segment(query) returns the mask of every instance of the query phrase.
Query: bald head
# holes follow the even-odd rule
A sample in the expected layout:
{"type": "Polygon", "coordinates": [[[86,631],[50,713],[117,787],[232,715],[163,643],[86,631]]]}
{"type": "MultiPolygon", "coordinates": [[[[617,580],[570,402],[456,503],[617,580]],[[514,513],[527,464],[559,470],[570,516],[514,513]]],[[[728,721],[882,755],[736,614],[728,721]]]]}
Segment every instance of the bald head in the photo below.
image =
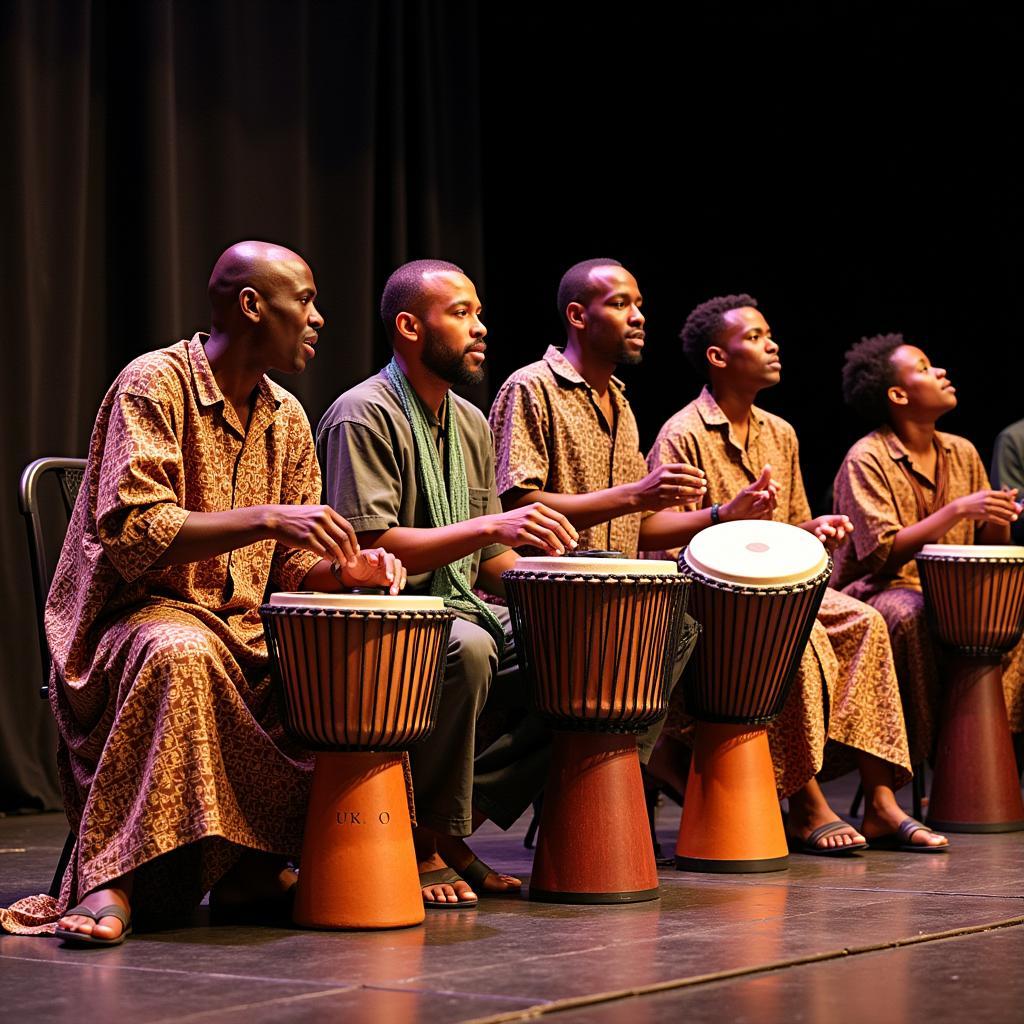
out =
{"type": "Polygon", "coordinates": [[[290,249],[263,241],[249,240],[236,243],[223,252],[216,262],[210,277],[208,288],[213,326],[219,328],[227,327],[232,309],[237,309],[239,296],[244,289],[251,288],[265,296],[273,295],[277,290],[293,281],[296,273],[309,273],[309,269],[303,258],[290,249]]]}

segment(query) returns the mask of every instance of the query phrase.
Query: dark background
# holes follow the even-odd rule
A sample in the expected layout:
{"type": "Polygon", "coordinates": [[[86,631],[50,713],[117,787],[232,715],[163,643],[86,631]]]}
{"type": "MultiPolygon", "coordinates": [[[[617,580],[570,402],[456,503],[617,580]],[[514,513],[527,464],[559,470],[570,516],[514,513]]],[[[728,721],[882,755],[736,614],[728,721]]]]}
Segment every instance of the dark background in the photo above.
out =
{"type": "Polygon", "coordinates": [[[553,298],[561,272],[578,259],[612,255],[634,271],[645,297],[648,340],[644,365],[624,371],[645,444],[700,385],[680,356],[676,335],[689,308],[711,295],[744,290],[756,295],[782,346],[783,380],[762,402],[797,426],[811,504],[825,512],[830,480],[848,444],[864,431],[842,407],[838,384],[843,350],[864,333],[900,330],[950,370],[961,404],[942,426],[973,438],[987,463],[996,431],[1022,416],[1017,288],[1020,264],[1021,15],[967,4],[556,4],[224,0],[124,3],[0,0],[0,261],[4,351],[0,526],[0,808],[37,808],[57,802],[48,711],[35,696],[39,675],[26,550],[15,502],[17,476],[29,459],[46,454],[84,454],[95,408],[116,372],[132,357],[206,327],[205,282],[216,255],[239,237],[261,237],[286,243],[308,256],[328,322],[315,363],[288,384],[303,400],[314,424],[335,395],[383,364],[387,350],[374,306],[392,267],[409,258],[436,256],[460,262],[479,285],[489,329],[490,385],[475,397],[485,406],[498,382],[561,336],[553,298]]]}

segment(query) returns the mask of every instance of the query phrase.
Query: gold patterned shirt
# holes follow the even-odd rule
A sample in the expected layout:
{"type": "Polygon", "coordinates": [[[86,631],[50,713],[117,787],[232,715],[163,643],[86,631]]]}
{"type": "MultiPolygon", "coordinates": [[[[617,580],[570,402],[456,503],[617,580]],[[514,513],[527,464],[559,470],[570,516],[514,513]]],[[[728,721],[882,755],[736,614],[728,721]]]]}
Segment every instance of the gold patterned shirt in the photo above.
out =
{"type": "MultiPolygon", "coordinates": [[[[550,345],[542,359],[513,373],[499,390],[488,417],[495,440],[497,492],[544,490],[564,494],[583,494],[641,480],[647,472],[640,449],[638,428],[621,381],[612,376],[608,390],[614,412],[612,425],[608,423],[599,405],[597,393],[556,347],[550,345]]],[[[619,549],[627,557],[636,557],[642,513],[633,513],[580,531],[579,549],[619,549]]]]}

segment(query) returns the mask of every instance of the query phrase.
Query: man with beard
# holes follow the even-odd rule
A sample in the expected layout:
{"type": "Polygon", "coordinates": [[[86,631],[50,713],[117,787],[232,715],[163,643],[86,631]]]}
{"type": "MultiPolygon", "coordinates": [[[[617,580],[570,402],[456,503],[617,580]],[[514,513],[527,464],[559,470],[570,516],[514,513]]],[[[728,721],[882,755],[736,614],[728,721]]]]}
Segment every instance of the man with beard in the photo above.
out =
{"type": "Polygon", "coordinates": [[[486,349],[480,304],[473,282],[453,263],[419,259],[397,269],[387,281],[380,311],[395,357],[382,371],[342,395],[329,409],[318,427],[317,450],[324,470],[326,500],[352,523],[361,544],[379,546],[399,556],[409,574],[409,592],[439,595],[456,611],[435,731],[411,752],[418,826],[414,834],[427,907],[474,906],[477,896],[514,892],[522,882],[492,870],[476,858],[463,839],[488,818],[507,829],[529,805],[543,784],[548,752],[548,735],[536,717],[526,713],[515,727],[474,758],[476,723],[493,685],[503,703],[522,703],[506,608],[481,601],[474,588],[502,597],[501,574],[517,561],[511,546],[529,544],[555,556],[576,545],[576,533],[564,516],[539,504],[503,513],[495,491],[492,443],[486,420],[475,407],[452,392],[452,385],[481,380],[486,349]]]}
{"type": "MultiPolygon", "coordinates": [[[[892,654],[884,621],[871,607],[829,588],[825,595],[782,715],[768,729],[779,793],[789,798],[788,831],[793,848],[818,855],[843,855],[865,845],[894,846],[907,851],[932,852],[945,848],[947,841],[906,816],[896,801],[894,790],[909,778],[910,760],[892,654]],[[865,816],[859,832],[839,820],[828,804],[816,778],[836,776],[855,767],[860,771],[865,793],[865,816]]],[[[768,518],[807,529],[833,551],[850,531],[850,523],[842,513],[813,518],[803,486],[795,431],[787,422],[754,406],[758,393],[780,382],[781,368],[778,345],[755,300],[746,294],[709,299],[691,311],[680,335],[686,357],[708,382],[697,399],[675,414],[661,429],[647,461],[652,467],[686,458],[705,470],[708,487],[702,502],[720,519],[732,495],[769,475],[775,486],[775,504],[768,518]]]]}

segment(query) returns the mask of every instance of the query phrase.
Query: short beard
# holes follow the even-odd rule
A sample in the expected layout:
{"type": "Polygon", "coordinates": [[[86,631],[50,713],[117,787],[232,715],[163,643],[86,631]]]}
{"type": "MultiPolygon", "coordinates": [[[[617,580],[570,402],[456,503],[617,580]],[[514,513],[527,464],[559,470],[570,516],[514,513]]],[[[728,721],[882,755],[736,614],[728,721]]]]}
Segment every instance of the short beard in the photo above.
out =
{"type": "Polygon", "coordinates": [[[643,352],[630,350],[626,344],[624,343],[615,362],[619,365],[628,366],[633,366],[641,364],[643,360],[643,352]]]}
{"type": "Polygon", "coordinates": [[[475,385],[483,382],[485,375],[484,365],[474,370],[466,364],[464,352],[460,355],[446,351],[443,345],[439,343],[437,335],[428,329],[424,334],[422,353],[422,364],[443,381],[451,385],[475,385]]]}

